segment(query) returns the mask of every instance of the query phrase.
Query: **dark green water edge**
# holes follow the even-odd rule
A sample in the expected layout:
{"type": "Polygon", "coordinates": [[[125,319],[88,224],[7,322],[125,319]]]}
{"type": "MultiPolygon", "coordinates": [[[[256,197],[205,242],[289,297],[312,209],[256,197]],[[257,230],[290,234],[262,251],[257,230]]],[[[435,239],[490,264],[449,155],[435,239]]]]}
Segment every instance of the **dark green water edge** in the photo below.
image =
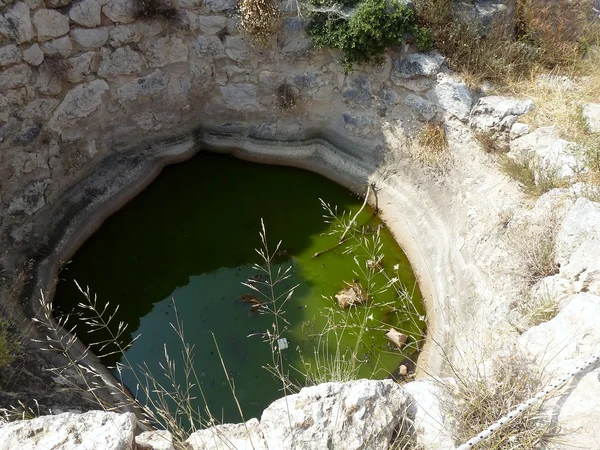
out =
{"type": "MultiPolygon", "coordinates": [[[[271,250],[282,239],[282,250],[275,261],[275,269],[293,266],[293,276],[279,287],[280,292],[298,283],[293,297],[284,305],[288,348],[282,351],[286,370],[298,385],[306,384],[305,372],[323,364],[325,347],[331,360],[336,348],[334,333],[343,331],[339,347],[342,352],[354,352],[362,363],[356,376],[383,379],[397,371],[399,364],[418,349],[425,329],[421,296],[408,260],[371,208],[365,208],[356,221],[372,240],[374,230],[379,229],[385,257],[381,265],[391,277],[397,277],[410,293],[409,301],[400,299],[394,289],[370,297],[368,305],[342,310],[333,298],[349,281],[365,282],[359,270],[365,270],[367,257],[364,247],[344,255],[345,244],[314,258],[315,253],[336,245],[339,236],[328,235],[333,227],[324,221],[320,198],[342,211],[358,212],[363,201],[340,186],[320,176],[298,169],[255,164],[220,155],[201,153],[190,161],[167,167],[147,189],[104,223],[61,270],[54,303],[56,315],[81,313],[78,303],[84,300],[73,280],[97,295],[99,304],[120,305],[114,321],[128,324],[125,342],[141,334],[124,355],[114,354],[102,359],[110,367],[119,362],[135,367],[145,364],[160,382],[165,346],[178,367],[178,377],[182,382],[181,345],[170,324],[175,322],[174,303],[183,325],[186,341],[193,346],[196,373],[210,410],[219,420],[238,422],[240,418],[213,339],[213,333],[246,418],[257,417],[268,404],[282,395],[280,383],[262,367],[272,362],[271,348],[262,334],[274,324],[273,316],[254,312],[239,298],[253,292],[240,283],[257,274],[252,265],[262,263],[254,248],[260,247],[259,232],[263,218],[271,250]],[[391,325],[409,336],[408,344],[401,352],[384,337],[391,325]],[[315,348],[329,316],[337,328],[328,334],[328,344],[320,347],[320,363],[315,362],[315,348]],[[365,332],[357,345],[357,335],[363,322],[365,332]]],[[[106,337],[80,322],[76,333],[88,346],[106,337]]],[[[127,370],[122,381],[135,393],[138,380],[127,370]]],[[[202,411],[206,408],[196,387],[193,405],[202,411]]],[[[372,280],[380,287],[388,281],[380,274],[372,280]]]]}

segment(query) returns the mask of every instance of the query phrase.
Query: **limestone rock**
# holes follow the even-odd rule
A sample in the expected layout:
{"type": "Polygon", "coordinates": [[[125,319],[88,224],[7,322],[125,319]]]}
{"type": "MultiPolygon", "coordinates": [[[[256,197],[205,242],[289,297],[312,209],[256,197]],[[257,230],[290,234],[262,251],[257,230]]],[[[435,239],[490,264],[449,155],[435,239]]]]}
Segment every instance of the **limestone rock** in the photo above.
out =
{"type": "Polygon", "coordinates": [[[39,66],[43,62],[44,58],[44,54],[41,49],[39,45],[35,43],[27,49],[23,51],[23,59],[31,65],[34,66],[39,66]]]}
{"type": "MultiPolygon", "coordinates": [[[[237,3],[237,0],[204,0],[204,4],[210,12],[218,12],[233,11],[237,3]]],[[[190,2],[193,4],[198,0],[183,0],[190,2]]]]}
{"type": "Polygon", "coordinates": [[[360,74],[350,74],[347,78],[347,82],[343,92],[343,97],[357,104],[368,107],[372,104],[372,89],[370,80],[366,75],[360,74]]]}
{"type": "Polygon", "coordinates": [[[412,109],[417,115],[417,116],[423,120],[428,121],[434,118],[436,114],[436,109],[435,105],[419,96],[411,93],[410,93],[405,97],[404,104],[412,109]]]}
{"type": "Polygon", "coordinates": [[[394,61],[393,68],[393,76],[395,77],[407,79],[419,77],[433,77],[438,73],[445,61],[445,59],[440,55],[436,53],[429,54],[415,53],[400,58],[394,61]]]}
{"type": "Polygon", "coordinates": [[[111,46],[115,48],[131,43],[135,43],[139,42],[142,37],[142,34],[139,28],[137,22],[132,24],[118,25],[110,30],[110,35],[109,42],[111,46]]]}
{"type": "Polygon", "coordinates": [[[582,106],[582,111],[583,117],[589,129],[593,133],[600,133],[600,103],[587,103],[582,106]]]}
{"type": "Polygon", "coordinates": [[[37,29],[38,39],[41,42],[65,35],[69,32],[69,17],[58,12],[58,11],[50,9],[39,9],[33,16],[33,23],[37,29]]]}
{"type": "Polygon", "coordinates": [[[103,80],[96,80],[76,86],[67,93],[59,107],[57,108],[48,124],[50,128],[59,133],[64,128],[72,125],[81,119],[87,117],[99,107],[102,102],[102,94],[109,89],[108,84],[103,80]]]}
{"type": "Polygon", "coordinates": [[[86,76],[93,72],[93,70],[97,62],[97,53],[93,52],[87,52],[67,60],[66,79],[72,83],[78,83],[84,80],[86,76]]]}
{"type": "Polygon", "coordinates": [[[108,40],[109,32],[107,27],[100,28],[92,29],[79,28],[71,30],[71,35],[74,41],[82,47],[86,49],[98,48],[103,46],[108,40]]]}
{"type": "Polygon", "coordinates": [[[242,63],[251,60],[249,59],[255,60],[257,56],[251,44],[246,37],[239,36],[227,36],[224,43],[225,51],[227,56],[238,63],[242,63]]]}
{"type": "Polygon", "coordinates": [[[65,36],[60,38],[45,42],[42,45],[42,49],[46,55],[59,55],[64,58],[69,57],[73,50],[72,40],[67,36],[65,36]]]}
{"type": "Polygon", "coordinates": [[[403,386],[406,392],[410,395],[412,400],[408,415],[413,418],[415,430],[417,438],[417,444],[428,450],[452,450],[455,448],[454,443],[445,426],[445,417],[441,402],[442,394],[440,386],[433,381],[425,380],[421,380],[408,383],[403,386]]]}
{"type": "Polygon", "coordinates": [[[143,49],[148,67],[161,67],[179,62],[186,62],[188,55],[188,48],[181,38],[170,36],[156,38],[150,41],[147,46],[143,49]]]}
{"type": "Polygon", "coordinates": [[[360,449],[379,450],[388,450],[394,431],[402,421],[407,421],[405,414],[411,400],[401,387],[392,380],[359,380],[346,383],[327,383],[316,386],[304,388],[297,394],[273,402],[262,414],[261,425],[263,435],[269,449],[281,449],[294,448],[298,450],[328,449],[333,450],[356,450],[360,449]]]}
{"type": "MultiPolygon", "coordinates": [[[[22,190],[13,197],[7,209],[8,214],[24,214],[30,216],[41,209],[46,205],[45,190],[51,182],[48,180],[35,180],[26,184],[22,190]]],[[[20,450],[24,448],[32,449],[37,448],[42,449],[48,447],[32,447],[26,446],[24,439],[30,434],[37,437],[37,433],[34,432],[35,424],[33,429],[29,427],[31,421],[20,421],[7,424],[0,427],[0,445],[2,450],[7,449],[20,450]]]]}
{"type": "Polygon", "coordinates": [[[124,47],[116,50],[107,57],[104,58],[98,71],[98,75],[102,77],[114,77],[120,75],[127,75],[140,72],[144,65],[141,56],[136,52],[128,47],[124,47]]]}
{"type": "Polygon", "coordinates": [[[147,76],[136,79],[126,83],[117,89],[117,96],[120,101],[133,101],[137,99],[139,95],[153,95],[167,88],[170,77],[162,71],[158,70],[147,76]]]}
{"type": "Polygon", "coordinates": [[[260,429],[260,425],[258,420],[254,418],[243,424],[227,424],[215,426],[208,429],[201,430],[194,433],[190,436],[186,442],[191,448],[191,450],[268,450],[260,429]]]}
{"type": "Polygon", "coordinates": [[[195,48],[196,52],[199,57],[211,56],[216,59],[218,59],[226,57],[225,49],[220,39],[216,36],[199,36],[196,41],[195,48]]]}
{"type": "Polygon", "coordinates": [[[69,14],[71,20],[79,25],[90,28],[98,27],[101,23],[101,5],[95,0],[82,0],[71,7],[69,14]]]}
{"type": "Polygon", "coordinates": [[[240,83],[238,84],[229,84],[219,88],[224,102],[226,106],[234,110],[252,111],[260,108],[257,97],[257,86],[250,84],[240,83]]]}
{"type": "Polygon", "coordinates": [[[39,72],[35,86],[38,92],[44,95],[56,96],[62,92],[63,72],[62,67],[66,67],[66,63],[64,61],[60,61],[60,68],[56,69],[52,64],[48,64],[48,60],[39,68],[39,72]]]}
{"type": "Polygon", "coordinates": [[[196,23],[201,33],[205,35],[214,35],[218,33],[224,29],[227,25],[227,19],[226,17],[214,15],[215,16],[208,16],[202,15],[198,17],[196,23]]]}
{"type": "Polygon", "coordinates": [[[528,124],[522,123],[517,122],[511,127],[509,136],[511,140],[513,140],[525,135],[529,133],[531,128],[528,124]]]}
{"type": "Polygon", "coordinates": [[[150,431],[144,432],[135,437],[136,450],[174,450],[172,435],[168,431],[160,430],[156,430],[154,431],[150,431]]]}
{"type": "Polygon", "coordinates": [[[90,411],[82,414],[66,413],[53,416],[43,416],[32,419],[7,423],[0,428],[0,448],[8,450],[26,449],[31,450],[61,449],[66,450],[96,450],[100,448],[104,450],[128,450],[132,449],[136,419],[133,413],[116,414],[112,412],[90,411]]]}
{"type": "Polygon", "coordinates": [[[472,109],[470,115],[470,125],[477,130],[487,132],[509,132],[519,117],[532,109],[534,105],[531,100],[519,100],[511,97],[495,96],[481,97],[472,109]]]}
{"type": "Polygon", "coordinates": [[[567,212],[558,232],[556,243],[556,260],[560,265],[560,275],[573,283],[576,291],[587,291],[600,296],[600,204],[581,197],[575,203],[567,212]]]}
{"type": "Polygon", "coordinates": [[[13,44],[10,44],[0,48],[0,67],[20,62],[21,60],[21,54],[17,46],[13,44]]]}
{"type": "Polygon", "coordinates": [[[306,54],[313,46],[312,41],[308,36],[305,30],[307,24],[307,20],[301,17],[286,17],[283,22],[283,28],[278,37],[278,41],[281,53],[291,56],[301,56],[306,54]]]}
{"type": "Polygon", "coordinates": [[[516,139],[511,142],[508,156],[518,161],[529,161],[533,160],[540,170],[550,173],[559,178],[569,178],[585,170],[582,159],[583,153],[583,149],[574,143],[560,139],[555,126],[539,128],[524,136],[516,139]]]}
{"type": "Polygon", "coordinates": [[[428,99],[438,106],[448,114],[455,117],[464,122],[468,120],[472,105],[473,100],[470,92],[466,84],[454,80],[450,77],[442,75],[438,79],[432,91],[427,94],[428,99]]]}
{"type": "Polygon", "coordinates": [[[57,99],[44,98],[40,98],[33,101],[26,105],[24,109],[21,111],[20,116],[25,119],[29,119],[35,121],[39,121],[44,122],[50,119],[52,113],[60,103],[57,99]]]}
{"type": "Polygon", "coordinates": [[[102,7],[102,13],[111,20],[116,23],[129,23],[135,21],[135,13],[137,5],[135,0],[111,0],[102,7]]]}
{"type": "Polygon", "coordinates": [[[20,43],[26,42],[33,39],[35,35],[30,17],[30,9],[24,2],[18,2],[0,14],[0,34],[2,34],[20,43]]]}
{"type": "Polygon", "coordinates": [[[24,64],[21,64],[4,69],[0,73],[0,91],[3,91],[27,85],[31,77],[32,73],[31,69],[28,65],[24,64]]]}
{"type": "Polygon", "coordinates": [[[46,0],[46,5],[51,8],[58,8],[69,5],[71,2],[71,0],[46,0]]]}

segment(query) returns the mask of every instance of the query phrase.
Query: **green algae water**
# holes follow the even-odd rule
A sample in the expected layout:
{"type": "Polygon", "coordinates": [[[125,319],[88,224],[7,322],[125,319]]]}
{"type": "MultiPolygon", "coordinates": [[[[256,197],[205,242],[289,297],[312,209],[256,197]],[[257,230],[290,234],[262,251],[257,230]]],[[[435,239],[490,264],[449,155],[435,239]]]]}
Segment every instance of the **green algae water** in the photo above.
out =
{"type": "MultiPolygon", "coordinates": [[[[194,366],[203,395],[197,389],[193,406],[203,412],[208,408],[219,421],[237,422],[241,419],[232,394],[232,387],[246,419],[257,417],[268,404],[282,395],[281,383],[264,368],[274,361],[267,331],[273,332],[274,316],[256,311],[256,292],[241,284],[247,280],[266,281],[253,265],[264,263],[254,249],[260,248],[261,218],[265,224],[270,251],[274,251],[279,240],[283,242],[273,261],[273,273],[291,266],[291,277],[276,286],[277,293],[298,285],[278,318],[284,367],[291,380],[302,386],[343,358],[356,369],[356,377],[386,378],[398,371],[399,364],[418,350],[425,328],[420,294],[407,258],[370,207],[365,208],[356,219],[367,246],[358,246],[347,255],[351,239],[337,246],[340,235],[331,235],[333,225],[326,222],[320,200],[354,215],[362,205],[361,199],[327,179],[299,169],[255,164],[220,155],[201,153],[189,162],[167,167],[147,189],[104,223],[61,271],[54,302],[56,314],[80,314],[77,304],[83,300],[74,280],[97,296],[99,305],[120,305],[115,320],[129,324],[125,341],[141,335],[123,355],[115,354],[102,358],[109,367],[119,362],[134,367],[146,365],[159,381],[165,382],[160,364],[165,362],[165,347],[177,366],[177,378],[184,384],[181,342],[173,329],[176,313],[183,325],[186,342],[193,346],[194,366]],[[369,292],[366,303],[342,309],[334,296],[347,286],[361,286],[369,292]],[[391,326],[409,336],[407,344],[401,351],[384,336],[391,326]],[[368,261],[368,242],[375,242],[378,229],[384,261],[368,261]],[[375,265],[388,272],[387,278],[380,274],[365,281],[365,272],[375,265]],[[396,287],[404,285],[410,296],[399,296],[396,287]]],[[[82,321],[76,333],[88,345],[107,337],[93,332],[82,321]]],[[[127,369],[123,374],[123,382],[135,394],[139,380],[127,369]]]]}

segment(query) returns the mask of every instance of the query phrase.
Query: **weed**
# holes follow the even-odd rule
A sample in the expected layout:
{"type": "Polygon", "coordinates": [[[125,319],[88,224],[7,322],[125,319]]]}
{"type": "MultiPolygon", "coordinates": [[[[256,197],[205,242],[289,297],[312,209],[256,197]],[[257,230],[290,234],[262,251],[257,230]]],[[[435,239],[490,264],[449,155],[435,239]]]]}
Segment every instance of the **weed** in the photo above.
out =
{"type": "Polygon", "coordinates": [[[292,87],[287,82],[283,82],[277,89],[277,96],[278,104],[280,108],[286,111],[292,110],[296,107],[297,103],[297,97],[292,87]]]}
{"type": "Polygon", "coordinates": [[[543,169],[532,157],[519,161],[502,154],[497,158],[500,169],[504,174],[518,182],[520,188],[524,193],[533,197],[538,197],[547,192],[553,189],[565,186],[565,182],[559,177],[557,169],[543,169]]]}
{"type": "Polygon", "coordinates": [[[168,22],[174,22],[178,20],[178,10],[164,0],[137,0],[137,7],[135,13],[135,17],[138,19],[155,19],[164,20],[168,22]]]}
{"type": "Polygon", "coordinates": [[[16,337],[8,321],[0,318],[0,370],[10,365],[16,358],[20,346],[20,342],[16,337]]]}
{"type": "Polygon", "coordinates": [[[281,12],[279,8],[279,4],[273,0],[241,0],[238,6],[238,22],[239,28],[259,43],[265,45],[269,40],[277,31],[281,24],[281,12]]]}
{"type": "Polygon", "coordinates": [[[477,131],[473,133],[474,138],[476,139],[486,153],[502,153],[508,151],[508,143],[504,141],[503,143],[500,136],[494,136],[494,133],[488,131],[488,132],[477,131]]]}
{"type": "MultiPolygon", "coordinates": [[[[485,376],[479,369],[475,372],[455,371],[453,375],[456,382],[441,381],[442,387],[448,399],[452,399],[445,409],[451,413],[451,419],[453,435],[456,441],[463,442],[477,435],[505,414],[535,395],[542,388],[541,374],[530,367],[526,361],[518,357],[492,360],[491,375],[485,376]]],[[[486,441],[485,448],[498,450],[519,449],[532,449],[549,442],[556,434],[548,418],[543,415],[543,402],[534,407],[527,409],[520,415],[500,428],[486,441]]]]}
{"type": "Polygon", "coordinates": [[[532,327],[548,321],[554,318],[560,310],[558,301],[553,296],[546,294],[541,296],[533,298],[529,297],[524,301],[519,302],[517,305],[517,309],[523,316],[528,327],[532,327]]]}

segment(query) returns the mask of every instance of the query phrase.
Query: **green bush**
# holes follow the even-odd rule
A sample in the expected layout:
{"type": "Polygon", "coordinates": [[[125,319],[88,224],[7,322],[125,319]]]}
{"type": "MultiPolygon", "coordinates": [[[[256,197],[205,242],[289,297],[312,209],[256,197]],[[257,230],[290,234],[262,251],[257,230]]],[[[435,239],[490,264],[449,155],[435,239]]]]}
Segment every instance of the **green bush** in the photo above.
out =
{"type": "Polygon", "coordinates": [[[431,40],[429,34],[415,23],[416,17],[413,9],[394,0],[390,2],[386,0],[364,0],[360,2],[353,0],[345,0],[341,6],[345,8],[355,8],[350,15],[341,10],[335,11],[336,7],[326,3],[313,3],[314,8],[332,9],[326,12],[315,12],[312,20],[308,27],[308,31],[316,48],[330,48],[339,50],[344,53],[342,63],[347,71],[351,71],[354,64],[369,63],[381,63],[383,54],[386,48],[400,44],[408,33],[412,35],[416,44],[422,48],[430,46],[431,40]]]}

